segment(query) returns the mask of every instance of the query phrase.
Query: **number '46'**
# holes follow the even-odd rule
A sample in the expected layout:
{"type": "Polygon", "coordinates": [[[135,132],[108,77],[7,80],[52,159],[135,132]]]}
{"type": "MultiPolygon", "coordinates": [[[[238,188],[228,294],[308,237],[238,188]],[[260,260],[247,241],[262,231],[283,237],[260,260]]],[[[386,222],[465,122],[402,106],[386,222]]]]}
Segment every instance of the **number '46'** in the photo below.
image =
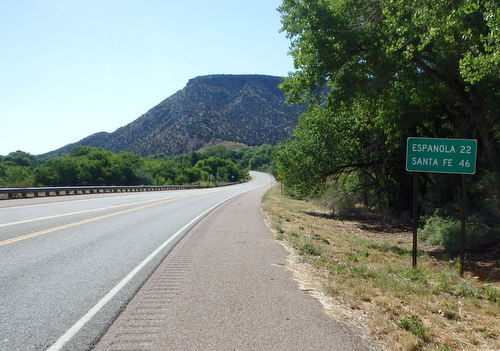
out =
{"type": "Polygon", "coordinates": [[[466,168],[470,167],[470,161],[468,160],[461,160],[459,163],[460,166],[463,167],[468,167],[466,168]]]}

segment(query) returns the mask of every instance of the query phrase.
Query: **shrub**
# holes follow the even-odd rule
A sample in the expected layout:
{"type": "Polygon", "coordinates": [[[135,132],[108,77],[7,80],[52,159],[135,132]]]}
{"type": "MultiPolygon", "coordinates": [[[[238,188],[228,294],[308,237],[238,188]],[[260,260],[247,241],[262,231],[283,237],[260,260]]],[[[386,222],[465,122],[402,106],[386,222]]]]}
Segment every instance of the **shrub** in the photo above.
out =
{"type": "Polygon", "coordinates": [[[347,215],[352,213],[359,198],[358,180],[356,176],[351,175],[350,177],[346,176],[341,177],[337,180],[329,183],[325,185],[318,195],[319,201],[326,207],[333,211],[331,212],[338,215],[347,215]]]}
{"type": "MultiPolygon", "coordinates": [[[[425,241],[431,244],[438,244],[443,245],[446,253],[453,257],[459,254],[460,250],[460,235],[461,225],[459,219],[447,218],[435,215],[428,218],[425,222],[424,226],[419,232],[420,238],[425,241]]],[[[497,237],[500,232],[499,226],[493,227],[484,226],[478,218],[471,217],[466,225],[466,234],[465,243],[467,251],[473,253],[481,252],[483,248],[494,245],[497,237]]]]}
{"type": "Polygon", "coordinates": [[[455,219],[445,218],[435,215],[428,218],[425,223],[423,228],[419,231],[419,235],[421,239],[430,244],[436,245],[439,244],[444,245],[444,238],[450,236],[458,236],[460,232],[460,221],[455,219]]]}

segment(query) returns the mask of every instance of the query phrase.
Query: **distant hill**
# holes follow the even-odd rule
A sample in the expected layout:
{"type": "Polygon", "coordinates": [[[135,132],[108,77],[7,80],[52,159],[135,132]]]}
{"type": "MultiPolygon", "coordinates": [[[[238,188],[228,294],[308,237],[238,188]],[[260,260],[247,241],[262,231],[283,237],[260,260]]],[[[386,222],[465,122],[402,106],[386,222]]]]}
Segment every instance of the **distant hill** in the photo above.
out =
{"type": "Polygon", "coordinates": [[[137,119],[111,133],[100,132],[41,156],[56,156],[67,153],[75,146],[95,146],[114,152],[127,151],[146,156],[158,153],[164,153],[169,156],[198,150],[204,146],[224,142],[240,143],[251,146],[265,144],[275,144],[290,137],[300,114],[306,109],[302,106],[284,104],[285,96],[277,86],[283,81],[280,77],[257,75],[210,75],[190,79],[185,88],[169,97],[137,119]]]}

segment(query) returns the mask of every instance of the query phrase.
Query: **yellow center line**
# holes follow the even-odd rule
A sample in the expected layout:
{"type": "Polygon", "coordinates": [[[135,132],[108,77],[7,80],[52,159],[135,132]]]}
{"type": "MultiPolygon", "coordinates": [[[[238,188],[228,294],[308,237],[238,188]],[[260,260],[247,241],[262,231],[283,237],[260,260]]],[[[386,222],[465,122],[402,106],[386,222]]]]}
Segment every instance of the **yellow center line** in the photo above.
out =
{"type": "Polygon", "coordinates": [[[158,199],[154,199],[152,200],[148,200],[126,204],[116,205],[105,207],[93,209],[77,211],[77,212],[66,213],[55,215],[35,218],[24,220],[19,221],[0,224],[0,228],[19,224],[23,224],[42,220],[51,219],[69,216],[99,211],[129,206],[145,203],[149,203],[151,202],[158,201],[158,199]]]}
{"type": "MultiPolygon", "coordinates": [[[[158,199],[153,199],[151,200],[147,200],[136,202],[130,203],[99,208],[86,210],[77,211],[77,212],[66,213],[55,215],[35,218],[18,221],[0,224],[0,228],[10,226],[38,221],[63,217],[75,215],[88,213],[117,208],[135,205],[144,203],[148,203],[158,201],[158,199]]],[[[176,197],[172,199],[182,198],[180,197],[176,197]]],[[[199,195],[209,193],[205,192],[199,195]]]]}
{"type": "Polygon", "coordinates": [[[205,193],[176,197],[172,198],[145,205],[108,214],[99,216],[84,220],[62,225],[50,228],[40,231],[31,233],[0,241],[0,247],[16,242],[36,237],[69,228],[85,224],[119,215],[128,213],[147,208],[167,203],[175,200],[188,198],[205,194],[209,192],[203,192],[205,193]]]}

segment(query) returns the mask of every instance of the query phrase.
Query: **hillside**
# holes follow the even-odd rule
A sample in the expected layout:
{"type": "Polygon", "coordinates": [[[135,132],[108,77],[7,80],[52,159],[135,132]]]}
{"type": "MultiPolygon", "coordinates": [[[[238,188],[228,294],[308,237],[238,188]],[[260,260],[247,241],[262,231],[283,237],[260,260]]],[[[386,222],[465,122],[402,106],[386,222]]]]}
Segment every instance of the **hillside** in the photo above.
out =
{"type": "Polygon", "coordinates": [[[128,151],[145,156],[158,153],[172,155],[195,151],[206,145],[222,141],[227,141],[249,145],[274,144],[290,137],[299,115],[304,111],[303,107],[284,104],[285,96],[278,87],[283,79],[279,77],[256,75],[210,75],[190,79],[185,88],[169,97],[137,119],[111,133],[103,132],[98,133],[41,156],[56,156],[69,152],[74,146],[97,146],[113,152],[128,151]]]}

